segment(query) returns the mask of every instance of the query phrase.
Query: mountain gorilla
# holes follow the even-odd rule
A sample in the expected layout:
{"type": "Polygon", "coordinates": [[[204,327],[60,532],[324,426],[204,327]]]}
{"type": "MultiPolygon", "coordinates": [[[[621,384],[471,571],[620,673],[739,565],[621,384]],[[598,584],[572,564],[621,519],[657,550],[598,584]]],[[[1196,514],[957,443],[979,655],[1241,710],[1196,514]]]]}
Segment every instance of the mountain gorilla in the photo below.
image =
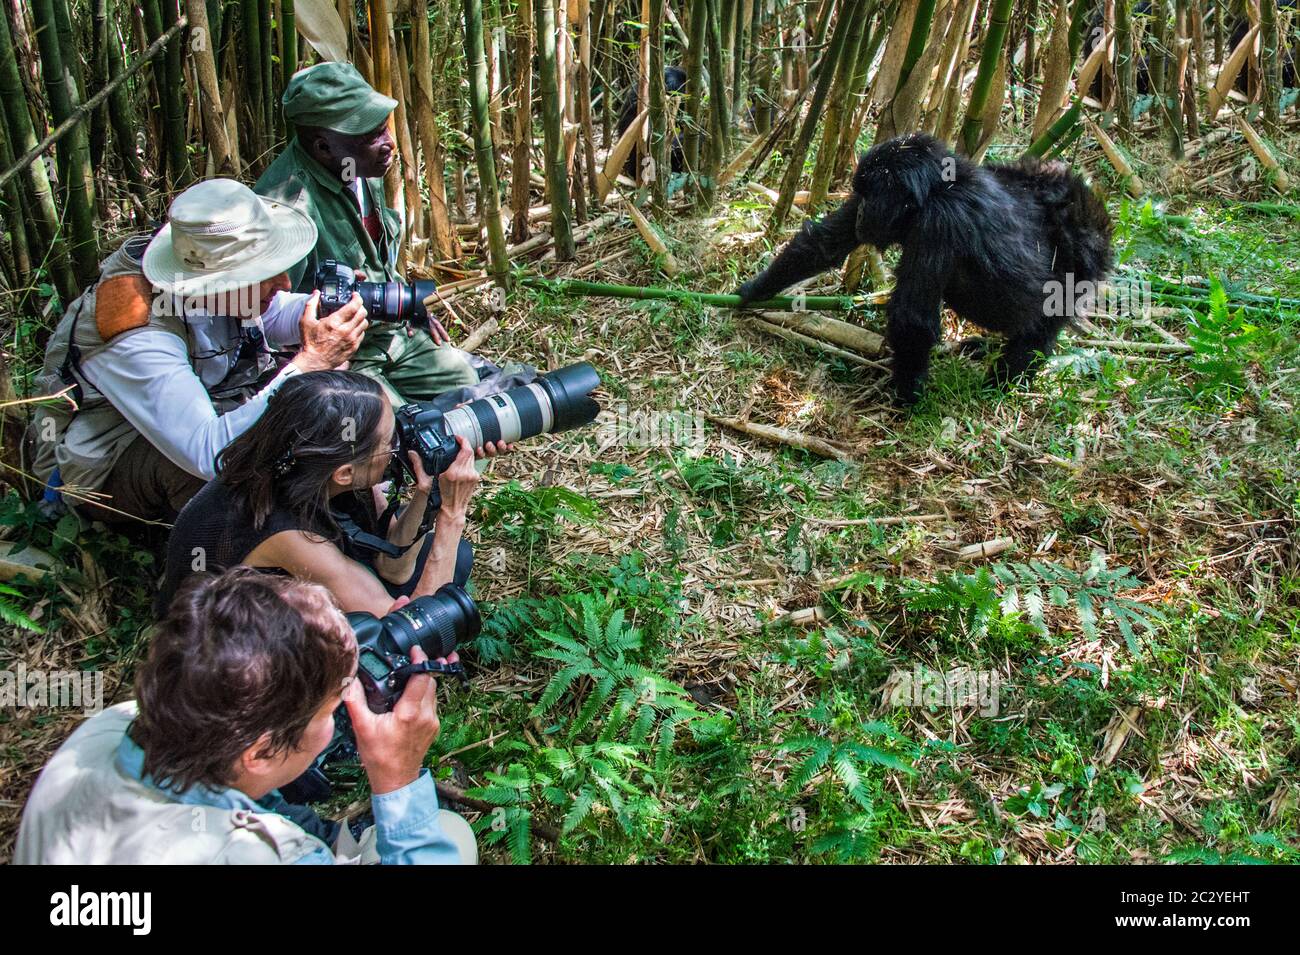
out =
{"type": "MultiPolygon", "coordinates": [[[[619,116],[617,127],[617,133],[620,138],[640,112],[638,89],[634,86],[619,116]]],[[[664,80],[666,94],[670,96],[684,91],[687,83],[687,76],[684,70],[677,66],[664,66],[664,80]]],[[[671,145],[671,168],[673,172],[682,172],[685,168],[682,146],[678,137],[674,136],[671,145]]],[[[635,182],[640,182],[637,172],[635,149],[629,156],[624,168],[624,173],[635,182]]]]}
{"type": "Polygon", "coordinates": [[[737,292],[746,304],[768,298],[794,284],[838,265],[860,244],[902,247],[894,289],[887,307],[888,339],[893,355],[893,381],[899,400],[910,405],[918,398],[928,369],[930,352],[941,336],[941,309],[944,304],[969,321],[1008,338],[990,376],[998,383],[1032,376],[1072,316],[1073,306],[1060,307],[1062,290],[1072,303],[1075,290],[1094,290],[1112,266],[1111,224],[1104,206],[1065,164],[1025,160],[1005,166],[980,166],[954,154],[931,135],[913,134],[883,142],[861,156],[853,181],[853,195],[823,220],[808,223],[762,274],[745,283],[737,292]]]}

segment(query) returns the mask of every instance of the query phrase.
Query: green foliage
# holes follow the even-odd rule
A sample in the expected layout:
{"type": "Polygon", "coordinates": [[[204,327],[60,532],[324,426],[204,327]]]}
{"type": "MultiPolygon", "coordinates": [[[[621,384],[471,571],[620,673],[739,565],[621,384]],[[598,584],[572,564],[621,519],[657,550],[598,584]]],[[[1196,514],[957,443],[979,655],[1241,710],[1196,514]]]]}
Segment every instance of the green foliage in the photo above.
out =
{"type": "Polygon", "coordinates": [[[913,609],[946,612],[961,620],[972,637],[978,640],[1006,618],[1024,618],[1037,633],[1048,636],[1044,613],[1048,603],[1059,608],[1073,608],[1079,626],[1089,639],[1097,637],[1100,620],[1112,619],[1133,654],[1140,653],[1136,631],[1151,631],[1164,617],[1157,609],[1119,595],[1143,586],[1127,567],[1107,569],[1104,555],[1096,553],[1083,573],[1056,563],[1034,559],[1026,563],[995,564],[972,573],[958,572],[941,577],[933,583],[916,582],[903,595],[913,609]]]}
{"type": "Polygon", "coordinates": [[[1224,287],[1217,279],[1211,279],[1209,310],[1206,314],[1193,316],[1188,326],[1187,341],[1194,351],[1189,364],[1197,375],[1190,388],[1196,397],[1226,404],[1235,399],[1246,386],[1245,367],[1249,359],[1247,352],[1258,336],[1260,329],[1247,321],[1243,309],[1230,310],[1224,287]]]}
{"type": "MultiPolygon", "coordinates": [[[[913,775],[916,771],[912,762],[921,754],[921,747],[886,723],[879,721],[859,721],[846,706],[835,711],[825,699],[803,715],[813,726],[807,731],[787,736],[776,750],[802,756],[790,775],[786,791],[796,799],[805,789],[817,782],[830,811],[817,823],[811,848],[814,852],[828,854],[843,861],[867,859],[873,857],[878,843],[877,832],[884,820],[877,806],[885,773],[890,771],[913,775]]],[[[804,819],[801,810],[794,815],[803,825],[804,819]]]]}
{"type": "Polygon", "coordinates": [[[601,740],[613,740],[625,735],[630,743],[645,747],[658,726],[657,740],[659,765],[667,764],[678,725],[696,716],[698,712],[685,690],[655,673],[639,661],[644,655],[641,631],[625,622],[625,611],[593,595],[580,595],[575,601],[582,617],[562,630],[543,631],[539,636],[549,645],[535,654],[560,665],[532,710],[535,717],[549,714],[562,699],[577,709],[567,726],[567,738],[574,740],[599,717],[601,740]]]}

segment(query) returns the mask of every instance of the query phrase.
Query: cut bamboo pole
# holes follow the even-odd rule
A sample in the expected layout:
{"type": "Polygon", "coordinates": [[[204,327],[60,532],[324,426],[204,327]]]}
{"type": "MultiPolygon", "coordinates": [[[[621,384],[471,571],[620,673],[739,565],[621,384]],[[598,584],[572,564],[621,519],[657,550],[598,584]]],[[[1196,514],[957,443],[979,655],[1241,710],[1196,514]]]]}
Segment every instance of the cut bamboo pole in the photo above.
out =
{"type": "Polygon", "coordinates": [[[762,318],[816,339],[832,343],[868,356],[878,356],[884,352],[884,341],[882,336],[856,325],[836,319],[805,312],[766,311],[761,313],[762,318]]]}
{"type": "Polygon", "coordinates": [[[1003,537],[969,545],[961,548],[957,555],[959,560],[965,561],[987,559],[1001,554],[1013,548],[1015,543],[1013,538],[1003,537]]]}
{"type": "Polygon", "coordinates": [[[621,136],[607,156],[603,170],[597,174],[597,197],[600,202],[604,202],[637,143],[643,127],[647,121],[649,113],[648,108],[640,111],[636,117],[621,136]]]}
{"type": "Polygon", "coordinates": [[[1128,161],[1110,137],[1090,119],[1084,118],[1085,124],[1100,146],[1110,163],[1121,177],[1126,190],[1133,198],[1141,198],[1145,193],[1145,186],[1128,161]]]}
{"type": "Polygon", "coordinates": [[[625,208],[647,245],[658,258],[658,263],[661,270],[670,277],[675,276],[680,270],[678,263],[658,233],[635,205],[627,197],[623,197],[625,208]]]}
{"type": "Polygon", "coordinates": [[[1279,192],[1284,194],[1290,190],[1291,183],[1288,176],[1266,145],[1251,126],[1242,116],[1238,115],[1236,119],[1250,147],[1262,165],[1269,171],[1272,184],[1279,192]]]}
{"type": "Polygon", "coordinates": [[[706,419],[722,427],[771,443],[779,444],[811,452],[820,456],[850,463],[854,459],[847,450],[817,437],[779,427],[751,422],[743,419],[706,415],[706,419]]]}
{"type": "Polygon", "coordinates": [[[1229,56],[1220,72],[1215,84],[1208,94],[1208,108],[1205,121],[1210,124],[1214,121],[1233,88],[1238,75],[1252,54],[1253,48],[1260,29],[1257,23],[1250,28],[1229,56]]]}

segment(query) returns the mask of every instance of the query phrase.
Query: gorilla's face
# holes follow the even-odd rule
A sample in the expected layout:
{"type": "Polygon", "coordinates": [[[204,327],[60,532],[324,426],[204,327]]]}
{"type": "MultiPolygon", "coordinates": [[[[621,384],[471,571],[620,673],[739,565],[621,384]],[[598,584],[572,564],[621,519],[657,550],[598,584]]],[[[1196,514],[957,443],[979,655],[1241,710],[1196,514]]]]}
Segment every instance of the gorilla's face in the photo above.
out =
{"type": "Polygon", "coordinates": [[[905,236],[915,212],[924,205],[932,189],[942,178],[942,160],[948,151],[936,140],[927,136],[916,135],[897,138],[875,146],[862,157],[853,180],[853,189],[861,200],[856,233],[861,241],[882,248],[901,242],[905,236]]]}

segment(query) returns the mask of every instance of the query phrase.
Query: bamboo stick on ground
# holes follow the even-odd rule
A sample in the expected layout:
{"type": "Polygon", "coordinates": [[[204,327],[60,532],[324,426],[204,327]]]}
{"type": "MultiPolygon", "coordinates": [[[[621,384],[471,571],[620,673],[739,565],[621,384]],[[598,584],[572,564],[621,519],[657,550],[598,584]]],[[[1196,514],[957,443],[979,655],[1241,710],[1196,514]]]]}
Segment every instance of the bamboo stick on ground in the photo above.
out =
{"type": "Polygon", "coordinates": [[[762,318],[808,336],[853,350],[868,356],[878,356],[884,352],[884,338],[876,333],[844,321],[804,312],[765,311],[761,313],[762,318]]]}
{"type": "Polygon", "coordinates": [[[659,265],[662,271],[670,277],[675,276],[679,271],[678,263],[656,231],[646,218],[629,199],[623,197],[626,210],[649,247],[659,258],[659,265]]]}
{"type": "Polygon", "coordinates": [[[1013,548],[1015,543],[1013,538],[1003,537],[969,545],[961,548],[957,555],[959,560],[972,560],[985,559],[999,555],[1013,548]]]}
{"type": "Polygon", "coordinates": [[[888,371],[887,366],[863,357],[854,352],[842,349],[825,341],[767,322],[755,317],[750,317],[749,321],[754,326],[777,337],[829,353],[856,364],[888,371]]]}
{"type": "Polygon", "coordinates": [[[781,444],[810,452],[820,456],[849,462],[853,460],[849,452],[820,438],[783,428],[755,423],[744,419],[705,415],[706,419],[722,427],[730,429],[767,442],[781,444]]]}

